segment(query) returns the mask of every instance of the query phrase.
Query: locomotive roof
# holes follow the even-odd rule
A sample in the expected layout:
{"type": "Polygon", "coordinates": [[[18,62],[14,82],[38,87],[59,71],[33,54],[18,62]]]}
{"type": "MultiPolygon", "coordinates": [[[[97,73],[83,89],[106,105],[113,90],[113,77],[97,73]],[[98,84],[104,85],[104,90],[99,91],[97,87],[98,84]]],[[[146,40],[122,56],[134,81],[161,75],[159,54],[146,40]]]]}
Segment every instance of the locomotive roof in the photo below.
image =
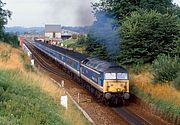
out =
{"type": "Polygon", "coordinates": [[[99,58],[90,57],[83,61],[83,62],[85,65],[94,69],[101,72],[111,73],[115,73],[120,72],[127,73],[128,71],[124,68],[123,67],[116,64],[112,63],[102,60],[98,59],[99,58]]]}
{"type": "Polygon", "coordinates": [[[36,41],[37,42],[43,45],[56,51],[67,55],[76,60],[81,62],[82,61],[86,59],[87,58],[89,57],[87,56],[77,52],[71,51],[73,50],[68,50],[64,48],[52,45],[42,42],[36,41]]]}

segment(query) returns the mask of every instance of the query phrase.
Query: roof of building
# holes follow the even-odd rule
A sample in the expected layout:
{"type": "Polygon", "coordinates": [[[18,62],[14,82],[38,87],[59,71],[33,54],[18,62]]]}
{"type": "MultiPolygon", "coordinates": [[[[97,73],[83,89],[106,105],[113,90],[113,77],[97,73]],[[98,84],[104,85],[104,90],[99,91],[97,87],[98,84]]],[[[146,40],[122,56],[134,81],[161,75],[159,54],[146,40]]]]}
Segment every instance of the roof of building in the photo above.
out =
{"type": "Polygon", "coordinates": [[[46,33],[53,32],[58,32],[58,33],[62,31],[62,29],[61,25],[45,25],[45,31],[46,33]]]}

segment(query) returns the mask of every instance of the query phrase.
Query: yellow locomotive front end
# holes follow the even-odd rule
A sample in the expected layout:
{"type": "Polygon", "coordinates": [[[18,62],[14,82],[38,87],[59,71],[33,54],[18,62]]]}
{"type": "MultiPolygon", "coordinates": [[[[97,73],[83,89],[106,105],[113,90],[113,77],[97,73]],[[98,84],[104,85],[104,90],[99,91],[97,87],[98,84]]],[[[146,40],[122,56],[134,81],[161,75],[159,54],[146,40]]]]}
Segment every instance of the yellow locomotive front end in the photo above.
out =
{"type": "Polygon", "coordinates": [[[103,88],[103,93],[105,93],[105,97],[108,99],[112,98],[113,97],[122,97],[122,98],[127,100],[127,98],[128,100],[130,96],[129,93],[129,82],[128,73],[126,72],[122,73],[105,73],[103,88]]]}
{"type": "Polygon", "coordinates": [[[104,93],[110,92],[111,93],[127,92],[129,93],[129,80],[105,80],[104,83],[103,89],[104,93]]]}

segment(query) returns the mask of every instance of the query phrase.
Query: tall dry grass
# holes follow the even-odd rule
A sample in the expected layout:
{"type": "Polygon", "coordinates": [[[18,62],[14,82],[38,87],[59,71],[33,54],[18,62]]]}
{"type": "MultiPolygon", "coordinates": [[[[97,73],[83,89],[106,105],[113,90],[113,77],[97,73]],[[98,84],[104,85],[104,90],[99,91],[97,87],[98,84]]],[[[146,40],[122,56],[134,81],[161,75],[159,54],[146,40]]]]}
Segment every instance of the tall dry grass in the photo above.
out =
{"type": "Polygon", "coordinates": [[[180,91],[176,90],[174,87],[169,84],[151,84],[153,83],[152,78],[153,80],[153,76],[148,72],[144,72],[138,75],[136,74],[130,74],[130,79],[131,83],[134,83],[139,89],[144,91],[144,92],[149,94],[155,97],[157,97],[164,100],[168,102],[172,102],[178,105],[180,105],[180,91]]]}
{"type": "Polygon", "coordinates": [[[0,54],[1,56],[3,52],[7,52],[9,55],[10,56],[8,60],[7,58],[7,61],[4,61],[2,57],[0,59],[0,66],[1,68],[14,69],[19,69],[23,70],[24,69],[23,67],[23,63],[22,65],[20,56],[22,53],[23,52],[17,49],[13,49],[10,45],[4,43],[0,43],[0,54]]]}
{"type": "MultiPolygon", "coordinates": [[[[36,72],[28,71],[24,67],[28,60],[26,56],[26,58],[23,57],[22,59],[22,54],[24,57],[22,50],[13,48],[9,45],[2,43],[0,43],[0,54],[4,51],[8,51],[10,55],[10,57],[7,61],[3,61],[0,57],[0,69],[14,69],[19,71],[22,75],[22,77],[32,81],[31,85],[39,88],[43,91],[48,94],[53,98],[55,99],[56,103],[59,103],[60,105],[60,96],[64,95],[64,90],[52,81],[48,75],[37,70],[36,72]]],[[[69,121],[70,124],[77,125],[82,125],[89,124],[82,114],[82,113],[78,111],[70,99],[68,101],[68,108],[65,112],[64,117],[65,120],[69,121]]]]}

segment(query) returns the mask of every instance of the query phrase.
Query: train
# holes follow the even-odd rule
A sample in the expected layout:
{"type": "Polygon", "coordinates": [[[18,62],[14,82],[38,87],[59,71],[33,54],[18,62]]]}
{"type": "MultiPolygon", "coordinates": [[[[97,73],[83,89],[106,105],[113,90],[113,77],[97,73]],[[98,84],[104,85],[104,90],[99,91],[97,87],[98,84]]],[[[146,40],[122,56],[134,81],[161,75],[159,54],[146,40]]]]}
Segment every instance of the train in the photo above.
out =
{"type": "Polygon", "coordinates": [[[127,70],[123,67],[118,65],[95,57],[91,57],[77,52],[60,47],[52,45],[50,45],[46,43],[38,41],[33,41],[32,44],[34,47],[42,52],[59,64],[64,69],[73,77],[79,81],[84,86],[93,94],[97,97],[97,99],[104,101],[107,104],[118,104],[126,101],[129,100],[130,96],[129,91],[129,75],[127,70]]]}

